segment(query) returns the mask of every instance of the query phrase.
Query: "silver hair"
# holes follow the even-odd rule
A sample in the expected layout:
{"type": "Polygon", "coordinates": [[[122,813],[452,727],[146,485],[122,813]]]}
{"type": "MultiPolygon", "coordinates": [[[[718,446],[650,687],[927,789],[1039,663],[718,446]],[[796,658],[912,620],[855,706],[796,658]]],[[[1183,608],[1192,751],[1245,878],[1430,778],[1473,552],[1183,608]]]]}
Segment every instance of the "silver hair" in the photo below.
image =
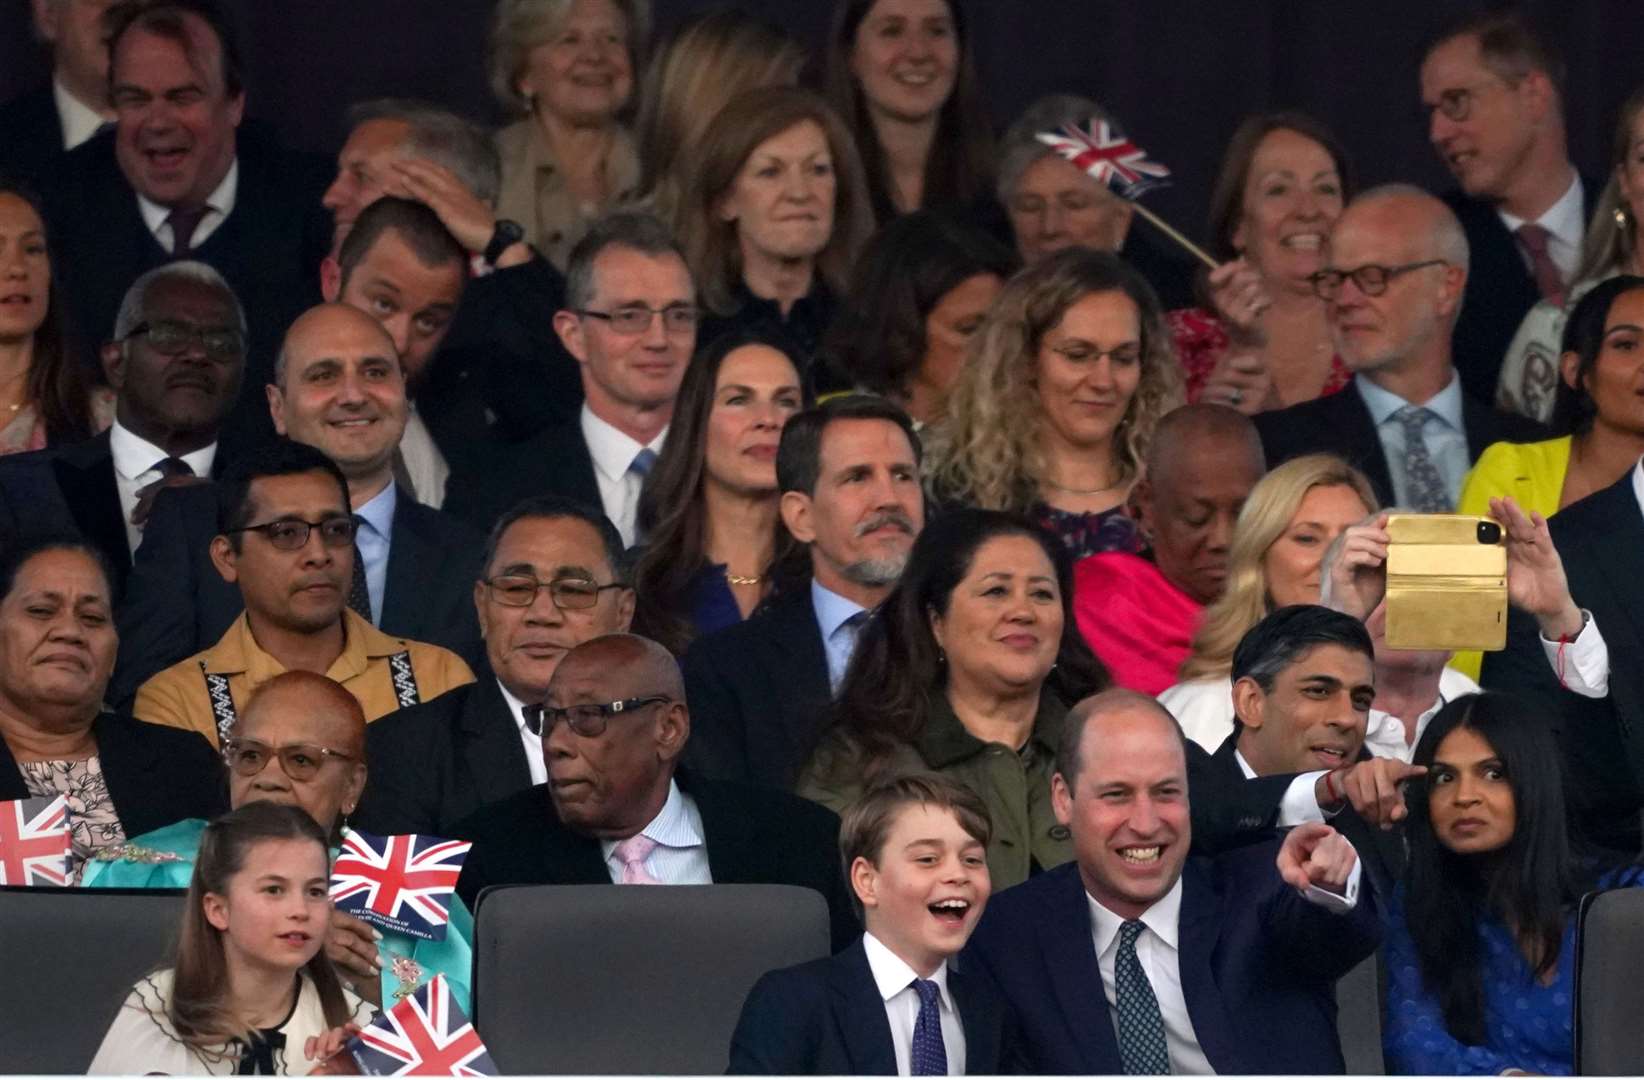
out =
{"type": "Polygon", "coordinates": [[[1430,193],[1415,184],[1396,182],[1377,186],[1360,193],[1352,202],[1357,205],[1390,199],[1412,199],[1428,204],[1434,211],[1427,247],[1436,257],[1467,271],[1470,261],[1470,250],[1465,233],[1459,221],[1449,207],[1430,193]]]}
{"type": "MultiPolygon", "coordinates": [[[[533,48],[555,36],[574,5],[574,0],[501,0],[496,5],[490,36],[488,67],[491,88],[498,101],[509,109],[522,115],[530,113],[530,106],[515,85],[533,48]]],[[[624,14],[628,25],[627,46],[631,68],[637,80],[643,46],[649,37],[652,24],[651,0],[613,0],[614,6],[624,14]]]]}
{"type": "Polygon", "coordinates": [[[232,301],[242,339],[249,335],[244,308],[228,282],[211,266],[195,260],[181,260],[168,263],[146,272],[137,278],[127,290],[120,305],[113,330],[112,341],[124,342],[135,328],[148,318],[146,310],[147,293],[155,283],[173,280],[193,282],[221,291],[232,301]]]}
{"type": "Polygon", "coordinates": [[[454,113],[428,103],[405,98],[381,98],[355,104],[346,112],[350,132],[367,122],[379,120],[399,121],[409,126],[410,134],[402,149],[402,155],[426,160],[448,169],[478,198],[489,206],[495,206],[501,187],[501,164],[496,150],[486,130],[454,113]]]}
{"type": "Polygon", "coordinates": [[[672,253],[684,261],[684,256],[674,236],[659,219],[648,213],[627,210],[609,213],[597,221],[573,248],[568,258],[565,292],[567,309],[575,311],[586,307],[594,295],[594,267],[599,255],[608,248],[617,247],[629,249],[655,259],[672,253]]]}
{"type": "Polygon", "coordinates": [[[1016,186],[1029,168],[1044,157],[1054,155],[1055,151],[1037,139],[1037,134],[1070,123],[1083,124],[1092,119],[1115,123],[1113,115],[1091,99],[1069,94],[1051,94],[1038,99],[1028,106],[1007,129],[998,147],[997,193],[1001,202],[1008,204],[1016,186]]]}

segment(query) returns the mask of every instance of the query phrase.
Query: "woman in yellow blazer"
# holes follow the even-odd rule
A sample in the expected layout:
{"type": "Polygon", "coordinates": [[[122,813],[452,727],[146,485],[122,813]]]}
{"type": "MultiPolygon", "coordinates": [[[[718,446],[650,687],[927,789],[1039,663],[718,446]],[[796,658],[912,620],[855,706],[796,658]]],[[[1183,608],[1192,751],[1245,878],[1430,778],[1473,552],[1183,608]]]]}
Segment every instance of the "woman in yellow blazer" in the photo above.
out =
{"type": "MultiPolygon", "coordinates": [[[[1605,280],[1587,293],[1572,311],[1563,337],[1554,425],[1573,434],[1534,443],[1496,443],[1486,449],[1464,481],[1458,513],[1487,515],[1490,498],[1512,496],[1525,510],[1549,517],[1568,505],[1614,484],[1644,456],[1644,277],[1625,275],[1605,280]]],[[[1480,652],[1457,653],[1449,665],[1477,679],[1482,659],[1480,652]]]]}

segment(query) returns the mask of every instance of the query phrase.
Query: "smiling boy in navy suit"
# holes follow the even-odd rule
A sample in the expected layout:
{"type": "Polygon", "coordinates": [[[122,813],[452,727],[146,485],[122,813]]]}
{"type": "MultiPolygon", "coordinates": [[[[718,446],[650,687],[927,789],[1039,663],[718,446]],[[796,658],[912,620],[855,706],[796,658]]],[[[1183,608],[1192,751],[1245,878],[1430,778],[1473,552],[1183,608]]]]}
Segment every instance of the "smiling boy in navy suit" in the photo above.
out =
{"type": "Polygon", "coordinates": [[[842,859],[867,930],[861,939],[836,956],[769,973],[751,989],[733,1037],[728,1072],[738,1074],[933,1075],[993,1074],[1001,1071],[1005,1021],[1004,1004],[990,987],[951,971],[949,961],[965,945],[992,891],[985,856],[992,829],[985,806],[968,788],[938,775],[905,776],[870,791],[842,817],[840,843],[842,859]]]}

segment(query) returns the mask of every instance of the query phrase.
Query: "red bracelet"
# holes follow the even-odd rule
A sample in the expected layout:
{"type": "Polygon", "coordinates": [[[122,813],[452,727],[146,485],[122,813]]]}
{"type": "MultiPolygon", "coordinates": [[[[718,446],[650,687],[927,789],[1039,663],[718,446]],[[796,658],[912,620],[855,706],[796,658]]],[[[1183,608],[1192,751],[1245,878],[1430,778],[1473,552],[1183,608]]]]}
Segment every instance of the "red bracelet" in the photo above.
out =
{"type": "Polygon", "coordinates": [[[1332,806],[1341,804],[1344,800],[1342,793],[1336,788],[1334,771],[1327,771],[1324,775],[1324,780],[1328,797],[1332,806]]]}
{"type": "Polygon", "coordinates": [[[1575,639],[1571,635],[1563,634],[1558,638],[1558,646],[1555,657],[1555,674],[1562,689],[1568,689],[1565,664],[1565,654],[1567,646],[1575,639]]]}

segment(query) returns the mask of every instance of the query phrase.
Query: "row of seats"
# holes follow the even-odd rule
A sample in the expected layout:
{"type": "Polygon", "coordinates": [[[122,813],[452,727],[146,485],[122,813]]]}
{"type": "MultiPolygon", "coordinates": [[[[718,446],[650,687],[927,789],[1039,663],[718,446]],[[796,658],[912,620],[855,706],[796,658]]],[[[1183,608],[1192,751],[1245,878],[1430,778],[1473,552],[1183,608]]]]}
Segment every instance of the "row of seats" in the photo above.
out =
{"type": "MultiPolygon", "coordinates": [[[[732,1030],[747,990],[763,972],[827,954],[829,917],[822,897],[808,889],[769,885],[713,885],[648,889],[611,886],[507,886],[485,890],[476,913],[473,1019],[504,1074],[715,1074],[723,1071],[732,1030]]],[[[181,915],[182,892],[0,887],[0,1072],[46,1074],[83,1073],[130,985],[170,950],[181,915]]],[[[1644,1074],[1644,1041],[1637,1034],[1644,1003],[1644,888],[1591,895],[1582,905],[1577,933],[1577,1068],[1584,1075],[1644,1074]]],[[[1348,1074],[1381,1074],[1380,983],[1373,958],[1339,983],[1339,1023],[1348,1074]]]]}

